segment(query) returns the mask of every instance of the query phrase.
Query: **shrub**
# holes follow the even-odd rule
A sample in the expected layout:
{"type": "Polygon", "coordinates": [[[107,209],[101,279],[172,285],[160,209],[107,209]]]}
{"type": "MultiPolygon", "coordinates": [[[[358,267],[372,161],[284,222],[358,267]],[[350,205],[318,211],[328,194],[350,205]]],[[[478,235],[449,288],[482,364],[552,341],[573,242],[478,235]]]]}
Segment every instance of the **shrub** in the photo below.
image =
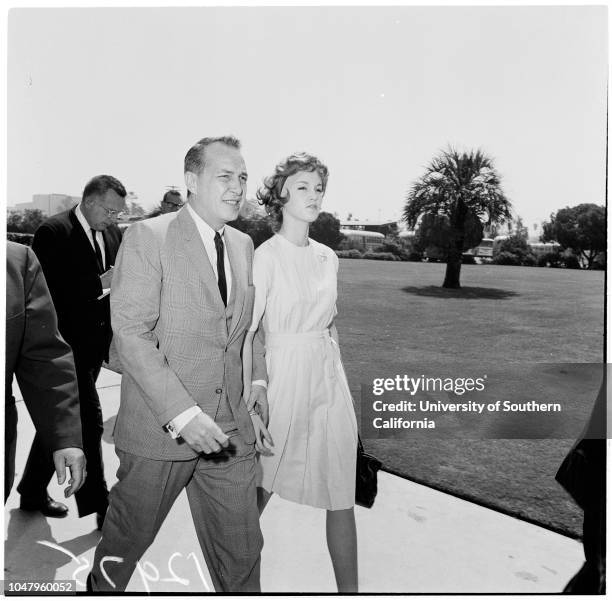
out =
{"type": "Polygon", "coordinates": [[[606,268],[606,257],[605,253],[600,253],[594,260],[591,266],[591,269],[596,270],[605,270],[606,268]]]}
{"type": "Polygon", "coordinates": [[[423,261],[423,253],[419,251],[415,250],[413,250],[409,252],[408,257],[408,261],[419,262],[423,261]]]}
{"type": "Polygon", "coordinates": [[[565,251],[562,256],[563,265],[569,269],[581,269],[580,261],[577,255],[570,251],[565,251]]]}
{"type": "Polygon", "coordinates": [[[337,249],[339,244],[345,237],[340,231],[340,222],[335,216],[328,212],[322,211],[317,218],[311,225],[309,231],[309,235],[312,239],[328,246],[333,249],[337,249]]]}
{"type": "Polygon", "coordinates": [[[522,265],[527,266],[535,266],[536,264],[536,258],[534,254],[530,253],[523,257],[522,264],[522,265]]]}
{"type": "Polygon", "coordinates": [[[265,216],[257,216],[255,215],[250,218],[246,218],[239,215],[237,219],[230,223],[231,226],[247,234],[252,238],[255,248],[271,237],[274,233],[271,226],[271,222],[269,218],[265,216]]]}
{"type": "Polygon", "coordinates": [[[525,236],[518,234],[514,234],[503,240],[498,240],[494,243],[492,261],[494,264],[511,265],[533,265],[535,262],[535,256],[533,260],[526,258],[533,255],[527,243],[525,236]]]}
{"type": "Polygon", "coordinates": [[[341,258],[359,259],[363,257],[360,251],[356,249],[350,249],[348,250],[337,250],[335,251],[338,257],[341,258]]]}
{"type": "Polygon", "coordinates": [[[462,264],[467,264],[471,265],[476,264],[475,257],[472,255],[462,255],[462,264]]]}
{"type": "Polygon", "coordinates": [[[33,239],[33,234],[25,233],[7,232],[7,240],[25,245],[31,247],[33,239]]]}
{"type": "Polygon", "coordinates": [[[367,259],[389,261],[399,261],[400,259],[392,253],[386,252],[377,252],[369,251],[363,254],[362,258],[367,259]]]}
{"type": "Polygon", "coordinates": [[[500,265],[521,265],[521,261],[518,255],[507,251],[501,251],[493,258],[493,263],[500,265]]]}
{"type": "Polygon", "coordinates": [[[553,251],[542,254],[538,257],[536,263],[539,266],[544,267],[549,266],[555,268],[560,267],[561,260],[561,256],[559,252],[553,251]]]}
{"type": "Polygon", "coordinates": [[[13,210],[9,212],[7,218],[7,231],[18,233],[28,233],[33,234],[43,222],[47,216],[39,209],[25,209],[24,212],[13,210]]]}
{"type": "Polygon", "coordinates": [[[400,260],[405,261],[409,260],[410,252],[400,244],[394,241],[386,241],[377,248],[376,252],[385,253],[390,253],[396,256],[400,260]]]}

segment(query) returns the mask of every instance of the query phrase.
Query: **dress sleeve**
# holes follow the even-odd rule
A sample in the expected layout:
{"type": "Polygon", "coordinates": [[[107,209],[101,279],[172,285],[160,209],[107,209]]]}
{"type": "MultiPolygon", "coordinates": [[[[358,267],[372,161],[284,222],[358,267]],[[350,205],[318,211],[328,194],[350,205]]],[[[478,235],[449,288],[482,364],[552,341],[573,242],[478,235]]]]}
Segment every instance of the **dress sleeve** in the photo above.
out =
{"type": "MultiPolygon", "coordinates": [[[[332,263],[334,267],[335,273],[335,280],[336,290],[337,288],[337,276],[339,268],[339,260],[337,254],[332,249],[331,253],[332,263]]],[[[337,302],[334,306],[332,320],[337,316],[338,312],[337,307],[337,302]]]]}
{"type": "Polygon", "coordinates": [[[248,331],[256,331],[265,312],[269,287],[269,276],[264,254],[260,252],[255,252],[253,263],[253,283],[255,287],[255,294],[252,323],[248,331]]]}
{"type": "Polygon", "coordinates": [[[339,268],[339,262],[338,255],[335,253],[337,252],[332,251],[331,253],[332,261],[337,275],[339,268]]]}

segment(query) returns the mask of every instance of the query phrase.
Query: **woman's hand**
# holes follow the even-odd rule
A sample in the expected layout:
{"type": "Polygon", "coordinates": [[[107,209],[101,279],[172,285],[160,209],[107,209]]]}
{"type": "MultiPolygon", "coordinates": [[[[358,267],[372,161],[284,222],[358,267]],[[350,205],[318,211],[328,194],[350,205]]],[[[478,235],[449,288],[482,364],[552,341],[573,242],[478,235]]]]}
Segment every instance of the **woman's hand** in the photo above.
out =
{"type": "Polygon", "coordinates": [[[272,449],[274,445],[272,438],[258,413],[251,411],[250,414],[255,434],[255,447],[257,451],[264,455],[272,455],[272,449]]]}

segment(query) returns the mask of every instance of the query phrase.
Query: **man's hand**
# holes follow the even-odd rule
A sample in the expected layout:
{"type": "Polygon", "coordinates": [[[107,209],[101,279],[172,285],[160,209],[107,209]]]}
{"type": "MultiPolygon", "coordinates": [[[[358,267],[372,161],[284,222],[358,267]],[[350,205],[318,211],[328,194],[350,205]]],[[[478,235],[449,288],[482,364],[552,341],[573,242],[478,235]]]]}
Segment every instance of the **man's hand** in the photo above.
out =
{"type": "Polygon", "coordinates": [[[114,267],[109,268],[107,271],[100,275],[101,285],[102,283],[102,288],[111,288],[112,280],[114,271],[114,267]]]}
{"type": "Polygon", "coordinates": [[[265,455],[273,455],[271,451],[274,446],[273,440],[268,431],[261,418],[258,414],[251,414],[252,423],[255,433],[255,447],[258,452],[265,455]]]}
{"type": "Polygon", "coordinates": [[[180,435],[191,448],[198,453],[203,453],[207,454],[219,452],[223,448],[227,448],[228,444],[228,438],[214,421],[206,414],[201,412],[190,420],[180,431],[180,435]]]}
{"type": "Polygon", "coordinates": [[[65,448],[56,450],[53,454],[53,460],[59,485],[64,484],[66,477],[66,466],[70,471],[70,475],[69,486],[63,491],[66,498],[75,493],[84,483],[86,476],[86,460],[83,451],[79,448],[65,448]]]}
{"type": "Polygon", "coordinates": [[[251,388],[250,396],[247,405],[248,410],[251,411],[257,404],[258,408],[258,412],[260,415],[264,425],[267,426],[269,419],[269,412],[266,388],[255,383],[251,388]]]}

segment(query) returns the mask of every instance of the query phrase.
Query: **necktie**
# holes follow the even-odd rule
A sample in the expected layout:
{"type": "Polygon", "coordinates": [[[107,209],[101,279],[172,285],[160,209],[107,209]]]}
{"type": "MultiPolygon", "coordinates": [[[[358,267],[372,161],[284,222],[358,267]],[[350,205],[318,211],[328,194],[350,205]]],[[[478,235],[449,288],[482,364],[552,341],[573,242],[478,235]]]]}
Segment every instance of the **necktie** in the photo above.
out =
{"type": "Polygon", "coordinates": [[[227,306],[227,287],[224,263],[224,245],[220,234],[216,231],[214,240],[217,256],[217,262],[218,284],[221,297],[225,306],[227,306]]]}
{"type": "Polygon", "coordinates": [[[101,250],[96,237],[96,232],[92,227],[91,231],[93,239],[94,247],[98,265],[98,273],[101,274],[104,272],[104,265],[101,250]]]}

